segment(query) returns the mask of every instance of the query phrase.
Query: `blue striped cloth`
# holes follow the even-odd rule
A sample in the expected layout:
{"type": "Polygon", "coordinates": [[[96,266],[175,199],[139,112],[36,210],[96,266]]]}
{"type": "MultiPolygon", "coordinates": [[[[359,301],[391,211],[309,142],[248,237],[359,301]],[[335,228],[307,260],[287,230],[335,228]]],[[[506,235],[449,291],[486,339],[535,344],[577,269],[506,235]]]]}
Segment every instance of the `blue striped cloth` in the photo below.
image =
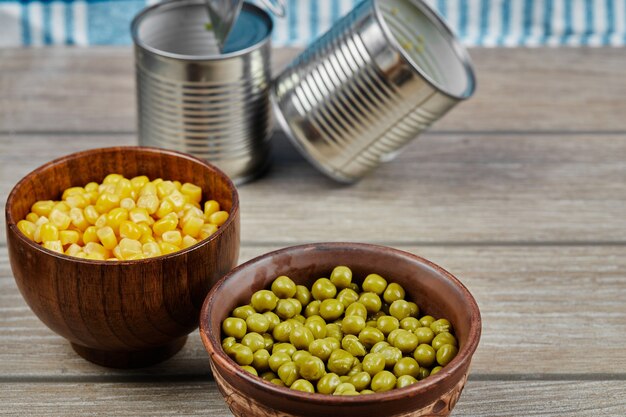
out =
{"type": "MultiPolygon", "coordinates": [[[[556,46],[560,45],[621,46],[626,43],[626,0],[425,0],[445,18],[467,46],[556,46]]],[[[14,46],[67,45],[130,45],[129,24],[135,14],[144,7],[157,0],[0,0],[0,47],[14,46]]],[[[288,15],[283,19],[277,19],[273,39],[275,46],[305,45],[328,29],[327,28],[361,0],[288,0],[288,15]]]]}

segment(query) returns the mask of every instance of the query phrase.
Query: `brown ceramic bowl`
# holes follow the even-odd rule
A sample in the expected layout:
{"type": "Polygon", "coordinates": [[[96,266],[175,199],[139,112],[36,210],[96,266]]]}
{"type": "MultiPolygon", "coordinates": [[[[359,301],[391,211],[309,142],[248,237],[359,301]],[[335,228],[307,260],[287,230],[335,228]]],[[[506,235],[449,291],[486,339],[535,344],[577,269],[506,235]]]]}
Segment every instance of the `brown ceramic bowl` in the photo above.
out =
{"type": "Polygon", "coordinates": [[[479,342],[481,330],[481,320],[478,306],[470,293],[454,276],[428,261],[412,254],[386,247],[352,243],[322,243],[291,247],[266,254],[237,267],[215,285],[207,297],[200,316],[200,331],[203,342],[209,354],[214,377],[231,410],[236,416],[257,417],[297,416],[302,417],[331,416],[355,417],[372,416],[448,416],[455,405],[466,381],[472,356],[479,342]],[[449,319],[454,327],[460,346],[458,356],[437,374],[408,387],[383,393],[351,397],[303,393],[274,385],[244,371],[226,355],[221,347],[221,323],[237,305],[247,304],[255,291],[267,288],[277,276],[287,275],[297,283],[309,287],[318,277],[327,277],[336,265],[345,265],[351,268],[357,282],[368,274],[374,272],[402,285],[410,298],[418,304],[422,312],[449,319]]]}
{"type": "Polygon", "coordinates": [[[239,249],[239,207],[237,191],[228,177],[218,169],[198,159],[176,152],[140,147],[118,147],[91,150],[70,155],[53,161],[28,174],[11,191],[6,204],[6,227],[11,268],[20,291],[32,310],[50,329],[69,340],[77,353],[92,362],[111,367],[136,367],[149,365],[166,359],[182,348],[188,334],[198,326],[198,317],[203,300],[212,286],[237,264],[239,249]],[[129,177],[140,175],[195,183],[203,189],[203,197],[215,198],[230,214],[230,218],[213,236],[183,251],[151,259],[119,262],[85,260],[59,254],[48,250],[25,237],[16,227],[16,223],[27,215],[33,203],[38,200],[59,199],[64,189],[94,181],[101,182],[108,173],[119,173],[129,177]]]}

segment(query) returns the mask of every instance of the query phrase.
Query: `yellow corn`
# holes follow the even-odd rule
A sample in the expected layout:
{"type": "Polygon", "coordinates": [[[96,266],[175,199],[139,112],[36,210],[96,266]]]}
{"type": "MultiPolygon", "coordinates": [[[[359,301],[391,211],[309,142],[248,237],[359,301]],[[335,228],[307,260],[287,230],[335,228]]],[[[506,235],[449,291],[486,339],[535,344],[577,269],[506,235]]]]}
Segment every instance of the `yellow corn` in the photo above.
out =
{"type": "Polygon", "coordinates": [[[141,195],[137,201],[137,207],[146,209],[149,214],[155,214],[159,208],[159,201],[158,197],[154,194],[147,194],[145,195],[141,195]]]}
{"type": "Polygon", "coordinates": [[[101,214],[107,213],[114,208],[118,207],[121,200],[119,196],[115,194],[106,192],[100,195],[95,205],[96,210],[101,214]]]}
{"type": "Polygon", "coordinates": [[[175,230],[178,224],[178,219],[175,213],[170,213],[158,221],[153,225],[153,231],[156,235],[161,236],[164,232],[175,230]]]}
{"type": "Polygon", "coordinates": [[[89,201],[89,204],[95,204],[97,201],[99,197],[99,193],[96,189],[95,191],[88,192],[84,194],[85,199],[89,201]]]}
{"type": "Polygon", "coordinates": [[[149,179],[148,177],[144,175],[145,176],[137,176],[131,179],[130,181],[132,186],[134,190],[139,191],[147,184],[149,183],[149,179]]]}
{"type": "Polygon", "coordinates": [[[87,257],[87,255],[82,251],[79,252],[72,256],[74,256],[78,258],[86,259],[87,257]]]}
{"type": "Polygon", "coordinates": [[[142,236],[140,239],[140,241],[143,245],[144,244],[151,242],[156,242],[156,240],[153,236],[143,235],[142,236]]]}
{"type": "Polygon", "coordinates": [[[138,254],[134,254],[129,256],[124,260],[128,260],[130,261],[135,260],[139,260],[147,258],[142,254],[144,253],[136,253],[138,254]]]}
{"type": "Polygon", "coordinates": [[[119,245],[119,243],[112,251],[112,253],[116,259],[120,260],[124,260],[124,259],[121,253],[121,249],[119,245]]]}
{"type": "Polygon", "coordinates": [[[91,252],[93,253],[86,254],[85,259],[102,261],[107,259],[106,258],[105,255],[100,254],[102,253],[95,252],[91,252]]]}
{"type": "Polygon", "coordinates": [[[97,235],[103,247],[109,250],[114,249],[117,245],[117,238],[113,229],[109,225],[104,227],[97,230],[97,235]]]}
{"type": "Polygon", "coordinates": [[[55,203],[53,210],[56,210],[54,209],[64,212],[69,212],[71,208],[69,205],[62,201],[55,203]]]}
{"type": "Polygon", "coordinates": [[[139,241],[131,239],[125,238],[120,241],[119,245],[120,249],[120,253],[123,259],[127,260],[131,257],[139,254],[143,256],[142,245],[139,241]]]}
{"type": "Polygon", "coordinates": [[[132,197],[128,197],[123,199],[120,201],[120,207],[124,209],[129,211],[133,209],[136,205],[134,200],[132,197]]]}
{"type": "Polygon", "coordinates": [[[45,223],[40,226],[39,233],[39,237],[42,242],[56,241],[59,240],[59,232],[58,228],[51,223],[45,223]]]}
{"type": "Polygon", "coordinates": [[[52,210],[55,204],[53,201],[39,201],[35,203],[32,206],[30,210],[39,216],[48,216],[52,210]]]}
{"type": "Polygon", "coordinates": [[[157,194],[160,199],[163,199],[176,189],[176,187],[172,181],[163,181],[157,184],[156,183],[157,194]]]}
{"type": "Polygon", "coordinates": [[[139,196],[152,195],[157,196],[157,189],[155,184],[150,182],[144,185],[141,189],[139,193],[139,196]]]}
{"type": "Polygon", "coordinates": [[[120,224],[119,229],[119,234],[121,238],[127,238],[135,240],[139,240],[142,235],[142,231],[137,224],[131,221],[125,220],[120,224]]]}
{"type": "Polygon", "coordinates": [[[85,208],[90,202],[90,200],[86,198],[82,195],[71,195],[67,197],[65,201],[67,205],[71,208],[85,208]]]}
{"type": "Polygon", "coordinates": [[[183,194],[189,197],[190,201],[197,202],[195,203],[200,203],[200,202],[202,198],[202,189],[198,186],[194,184],[188,183],[184,183],[186,184],[183,184],[180,190],[182,194],[183,194]]]}
{"type": "Polygon", "coordinates": [[[164,199],[166,200],[162,200],[157,211],[155,213],[157,218],[161,219],[163,218],[174,211],[174,206],[170,200],[164,199]]]}
{"type": "Polygon", "coordinates": [[[174,182],[173,180],[173,183],[176,189],[180,191],[182,187],[182,185],[180,181],[175,180],[174,182]]]}
{"type": "Polygon", "coordinates": [[[98,242],[99,240],[98,236],[97,235],[97,231],[98,229],[94,226],[91,226],[87,227],[83,234],[83,240],[84,244],[87,244],[91,242],[98,242]]]}
{"type": "Polygon", "coordinates": [[[169,243],[165,242],[160,242],[159,245],[162,255],[165,255],[179,251],[180,249],[179,247],[169,243]]]}
{"type": "Polygon", "coordinates": [[[34,223],[39,219],[39,216],[35,213],[31,212],[26,216],[26,220],[31,222],[34,223]]]}
{"type": "Polygon", "coordinates": [[[185,249],[194,245],[199,241],[188,235],[187,235],[183,237],[182,242],[182,248],[185,249]]]}
{"type": "Polygon", "coordinates": [[[208,218],[209,223],[217,225],[218,227],[223,225],[227,220],[229,217],[229,213],[225,211],[218,211],[209,216],[209,220],[208,218]]]}
{"type": "Polygon", "coordinates": [[[97,228],[101,228],[107,225],[107,214],[101,214],[98,218],[95,223],[95,225],[97,228]]]}
{"type": "Polygon", "coordinates": [[[63,254],[63,247],[60,240],[56,240],[52,241],[44,241],[43,243],[43,247],[50,250],[63,254]]]}
{"type": "Polygon", "coordinates": [[[204,225],[204,221],[201,217],[190,216],[185,222],[182,230],[183,234],[190,236],[190,237],[195,238],[199,236],[203,225],[204,225]]]}
{"type": "Polygon", "coordinates": [[[217,226],[213,224],[206,224],[202,227],[199,235],[200,239],[205,239],[209,237],[213,234],[218,230],[217,226]]]}
{"type": "Polygon", "coordinates": [[[75,244],[79,243],[80,235],[78,231],[68,230],[63,230],[59,232],[59,239],[61,242],[63,246],[71,244],[75,244]]]}
{"type": "Polygon", "coordinates": [[[164,181],[162,178],[157,178],[155,179],[154,180],[150,182],[155,185],[155,186],[164,181]]]}
{"type": "Polygon", "coordinates": [[[126,198],[130,197],[131,193],[133,189],[131,182],[127,179],[125,178],[121,178],[116,184],[115,192],[114,193],[120,197],[120,200],[126,198]]]}
{"type": "Polygon", "coordinates": [[[88,205],[84,210],[84,216],[86,220],[89,224],[94,225],[99,217],[100,215],[97,210],[93,205],[88,205]]]}
{"type": "Polygon", "coordinates": [[[17,225],[18,229],[27,237],[32,240],[34,240],[34,235],[37,228],[37,226],[33,222],[26,220],[22,220],[17,223],[17,225]]]}
{"type": "Polygon", "coordinates": [[[122,208],[113,208],[107,215],[106,224],[112,228],[117,235],[119,232],[119,228],[122,222],[126,221],[128,218],[128,211],[122,208]]]}
{"type": "Polygon", "coordinates": [[[161,254],[161,250],[159,245],[155,242],[148,242],[142,245],[142,251],[145,257],[150,258],[148,257],[153,257],[160,256],[161,254]]]}
{"type": "Polygon", "coordinates": [[[68,196],[77,195],[82,195],[85,191],[86,190],[82,187],[71,187],[63,191],[62,198],[62,200],[66,200],[68,196]]]}
{"type": "Polygon", "coordinates": [[[65,254],[71,256],[77,256],[75,255],[82,251],[82,247],[77,244],[70,244],[70,246],[65,250],[65,254]]]}
{"type": "Polygon", "coordinates": [[[181,192],[176,189],[175,189],[167,196],[165,201],[169,201],[172,205],[173,206],[173,210],[176,211],[182,210],[186,202],[186,198],[185,197],[181,192]]]}
{"type": "Polygon", "coordinates": [[[123,175],[113,173],[106,176],[103,181],[103,184],[115,184],[125,177],[121,176],[123,175]]]}
{"type": "Polygon", "coordinates": [[[71,219],[68,213],[62,211],[55,208],[50,212],[49,221],[54,225],[60,230],[66,230],[71,223],[71,219]]]}
{"type": "Polygon", "coordinates": [[[172,231],[168,231],[164,233],[163,233],[161,237],[163,241],[180,247],[182,243],[182,236],[179,230],[173,230],[172,231]]]}
{"type": "Polygon", "coordinates": [[[70,211],[69,216],[71,220],[71,224],[79,230],[84,231],[89,225],[86,219],[83,211],[79,208],[72,208],[70,211]]]}
{"type": "Polygon", "coordinates": [[[204,210],[205,219],[208,220],[209,216],[210,216],[214,213],[220,211],[220,206],[218,202],[214,200],[210,200],[206,202],[205,201],[204,210]]]}
{"type": "Polygon", "coordinates": [[[95,182],[91,182],[87,184],[86,184],[84,188],[86,192],[89,192],[98,191],[99,184],[95,182]]]}
{"type": "Polygon", "coordinates": [[[142,223],[138,223],[136,224],[138,229],[140,230],[142,236],[151,236],[153,235],[153,231],[151,227],[147,223],[143,222],[142,223]]]}
{"type": "Polygon", "coordinates": [[[84,246],[83,251],[88,255],[94,253],[100,254],[103,258],[104,259],[106,259],[110,254],[108,250],[105,247],[98,243],[94,242],[89,242],[84,246]]]}
{"type": "Polygon", "coordinates": [[[147,222],[150,217],[150,216],[146,208],[136,207],[129,210],[129,217],[132,222],[137,223],[147,222]]]}

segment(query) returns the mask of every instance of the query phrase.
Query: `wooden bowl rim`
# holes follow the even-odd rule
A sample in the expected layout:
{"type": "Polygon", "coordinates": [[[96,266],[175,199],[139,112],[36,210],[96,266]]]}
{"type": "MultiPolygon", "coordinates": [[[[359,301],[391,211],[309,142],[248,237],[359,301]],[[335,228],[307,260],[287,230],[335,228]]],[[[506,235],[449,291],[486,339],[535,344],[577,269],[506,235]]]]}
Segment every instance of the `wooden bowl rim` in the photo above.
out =
{"type": "Polygon", "coordinates": [[[152,147],[136,146],[119,146],[111,147],[96,148],[77,152],[60,157],[44,164],[30,172],[17,182],[9,194],[5,206],[6,227],[19,239],[33,249],[62,260],[94,265],[116,265],[143,264],[160,260],[166,260],[189,253],[219,238],[234,220],[239,209],[239,198],[237,190],[233,182],[225,173],[215,166],[203,160],[188,154],[176,151],[152,147]],[[56,252],[45,248],[41,245],[29,239],[21,233],[17,227],[17,223],[11,213],[14,200],[20,187],[33,176],[38,175],[55,166],[71,160],[75,160],[105,152],[135,152],[139,154],[159,155],[166,154],[178,158],[182,158],[203,166],[217,176],[227,185],[232,197],[232,204],[228,220],[212,235],[208,238],[200,241],[192,246],[173,253],[156,257],[137,260],[109,261],[93,260],[74,257],[56,252]]]}
{"type": "Polygon", "coordinates": [[[341,242],[322,242],[291,246],[263,254],[233,269],[215,284],[205,299],[200,315],[199,331],[204,345],[212,361],[220,365],[214,367],[219,371],[220,367],[236,375],[255,387],[272,395],[289,397],[291,400],[312,403],[323,403],[331,406],[356,403],[363,404],[398,401],[410,397],[414,397],[436,388],[439,383],[450,378],[464,366],[468,366],[480,340],[482,323],[478,304],[467,288],[453,275],[441,267],[426,259],[408,252],[385,246],[363,243],[341,242]],[[302,392],[273,384],[251,374],[243,369],[225,354],[221,346],[221,339],[217,339],[211,330],[209,315],[214,299],[219,298],[219,291],[226,281],[239,272],[254,267],[256,263],[277,255],[307,250],[324,250],[349,249],[403,257],[408,260],[420,263],[432,269],[451,282],[461,291],[465,300],[469,306],[470,324],[467,343],[460,349],[456,357],[437,374],[410,386],[381,393],[370,394],[365,396],[336,396],[302,392]]]}

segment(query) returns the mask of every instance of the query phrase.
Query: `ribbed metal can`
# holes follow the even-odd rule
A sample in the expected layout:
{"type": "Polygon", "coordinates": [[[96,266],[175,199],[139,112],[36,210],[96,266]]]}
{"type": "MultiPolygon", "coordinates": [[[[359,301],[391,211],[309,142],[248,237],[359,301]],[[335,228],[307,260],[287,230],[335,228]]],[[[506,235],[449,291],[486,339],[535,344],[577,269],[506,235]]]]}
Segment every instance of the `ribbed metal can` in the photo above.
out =
{"type": "Polygon", "coordinates": [[[320,170],[335,180],[348,183],[356,182],[383,162],[393,159],[401,148],[443,115],[460,101],[471,96],[475,88],[475,79],[469,55],[440,17],[421,0],[365,0],[310,46],[276,78],[272,91],[272,98],[277,118],[289,137],[299,150],[320,170]]]}
{"type": "Polygon", "coordinates": [[[272,129],[271,107],[269,97],[271,78],[270,66],[272,21],[266,12],[246,2],[225,48],[231,49],[220,53],[214,34],[207,25],[208,17],[204,0],[168,0],[145,9],[136,16],[130,27],[135,45],[135,53],[139,141],[141,145],[159,147],[186,152],[215,164],[230,176],[234,182],[240,184],[257,176],[266,168],[269,158],[272,129]]]}

